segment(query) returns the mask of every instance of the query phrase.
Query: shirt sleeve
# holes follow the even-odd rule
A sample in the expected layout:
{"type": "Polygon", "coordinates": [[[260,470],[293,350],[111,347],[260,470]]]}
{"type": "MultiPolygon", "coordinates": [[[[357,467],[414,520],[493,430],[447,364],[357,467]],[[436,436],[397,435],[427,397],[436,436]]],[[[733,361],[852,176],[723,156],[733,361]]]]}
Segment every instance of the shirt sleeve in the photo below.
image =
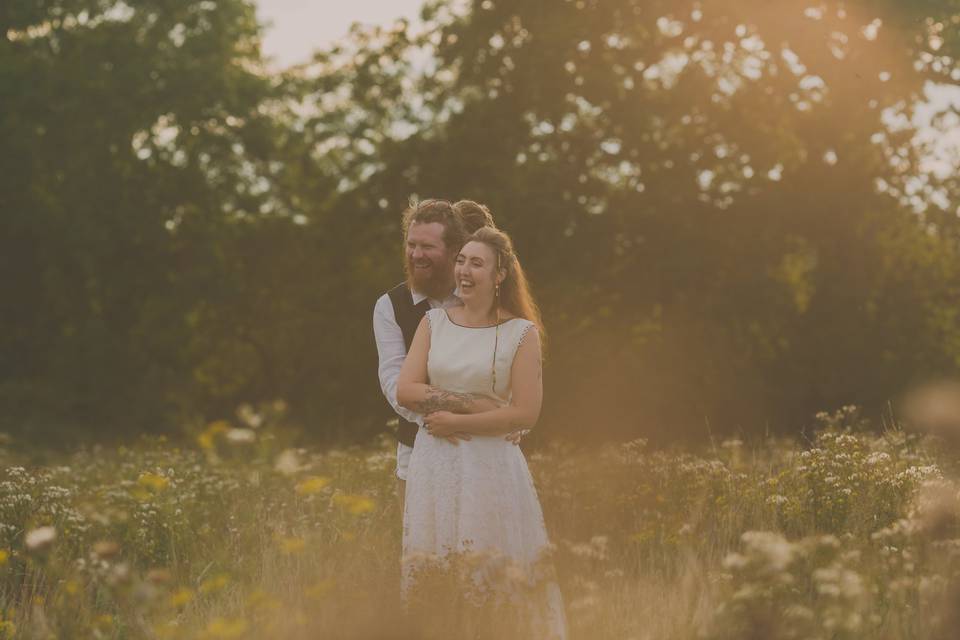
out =
{"type": "Polygon", "coordinates": [[[400,417],[411,422],[422,424],[421,416],[399,405],[396,398],[397,380],[406,355],[406,347],[401,329],[397,323],[389,296],[385,294],[378,299],[374,309],[373,318],[373,325],[379,361],[378,373],[381,389],[389,404],[400,417]]]}

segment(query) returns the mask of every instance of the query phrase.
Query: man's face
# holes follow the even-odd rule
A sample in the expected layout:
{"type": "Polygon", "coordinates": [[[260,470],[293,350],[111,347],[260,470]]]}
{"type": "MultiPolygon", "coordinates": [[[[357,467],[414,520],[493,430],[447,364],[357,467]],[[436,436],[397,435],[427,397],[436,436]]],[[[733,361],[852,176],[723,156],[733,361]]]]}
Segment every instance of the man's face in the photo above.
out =
{"type": "Polygon", "coordinates": [[[440,222],[430,222],[428,223],[414,223],[409,226],[406,241],[406,267],[409,283],[415,290],[432,298],[441,299],[447,296],[453,289],[453,271],[455,252],[449,251],[443,239],[444,227],[440,222]]]}

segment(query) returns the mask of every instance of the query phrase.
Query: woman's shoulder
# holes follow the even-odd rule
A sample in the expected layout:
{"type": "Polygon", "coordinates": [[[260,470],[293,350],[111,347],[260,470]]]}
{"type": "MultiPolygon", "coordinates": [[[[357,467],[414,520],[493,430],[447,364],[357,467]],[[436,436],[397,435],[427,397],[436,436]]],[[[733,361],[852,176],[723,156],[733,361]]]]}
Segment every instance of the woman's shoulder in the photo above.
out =
{"type": "Polygon", "coordinates": [[[440,319],[447,317],[445,309],[441,307],[433,308],[426,311],[424,316],[427,322],[432,326],[440,319]]]}
{"type": "Polygon", "coordinates": [[[501,328],[508,328],[515,337],[518,346],[522,343],[527,334],[532,330],[536,331],[536,324],[532,321],[519,316],[513,316],[508,319],[502,320],[501,328]]]}

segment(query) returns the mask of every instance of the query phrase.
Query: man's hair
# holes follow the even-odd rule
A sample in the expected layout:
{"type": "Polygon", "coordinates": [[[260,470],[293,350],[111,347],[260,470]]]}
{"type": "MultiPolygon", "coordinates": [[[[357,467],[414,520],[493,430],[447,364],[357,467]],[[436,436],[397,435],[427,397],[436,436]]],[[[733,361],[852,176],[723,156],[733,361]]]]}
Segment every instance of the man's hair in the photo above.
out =
{"type": "Polygon", "coordinates": [[[444,226],[443,239],[447,248],[459,249],[465,243],[465,239],[469,235],[460,214],[456,210],[450,201],[439,199],[429,199],[421,201],[412,201],[402,215],[402,230],[405,238],[412,224],[430,223],[437,222],[444,226]]]}
{"type": "Polygon", "coordinates": [[[453,204],[453,208],[461,217],[467,236],[484,227],[496,228],[493,217],[490,211],[486,206],[471,200],[461,200],[453,204]]]}

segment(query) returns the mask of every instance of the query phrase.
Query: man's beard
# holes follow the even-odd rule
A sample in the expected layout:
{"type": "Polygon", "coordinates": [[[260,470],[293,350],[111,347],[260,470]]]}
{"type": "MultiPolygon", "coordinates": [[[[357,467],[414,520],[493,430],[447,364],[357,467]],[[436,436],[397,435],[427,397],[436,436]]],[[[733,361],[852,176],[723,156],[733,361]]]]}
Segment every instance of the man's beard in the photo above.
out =
{"type": "Polygon", "coordinates": [[[411,260],[407,259],[405,265],[406,282],[410,289],[425,295],[429,298],[437,300],[445,299],[453,290],[452,265],[443,265],[433,262],[429,273],[418,272],[414,267],[411,260]],[[444,266],[449,267],[449,273],[443,272],[444,266]]]}

